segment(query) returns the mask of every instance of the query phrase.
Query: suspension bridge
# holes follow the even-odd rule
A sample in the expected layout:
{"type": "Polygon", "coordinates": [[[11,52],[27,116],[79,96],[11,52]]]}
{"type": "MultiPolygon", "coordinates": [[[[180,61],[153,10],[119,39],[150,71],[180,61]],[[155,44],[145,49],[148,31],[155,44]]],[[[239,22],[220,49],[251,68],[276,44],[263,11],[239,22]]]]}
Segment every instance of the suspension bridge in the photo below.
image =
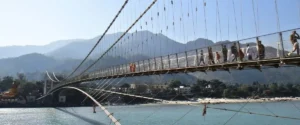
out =
{"type": "MultiPolygon", "coordinates": [[[[179,104],[183,104],[197,107],[198,105],[191,103],[182,103],[170,100],[165,100],[153,97],[137,95],[107,90],[110,85],[118,85],[128,77],[159,75],[196,72],[219,72],[224,71],[229,73],[233,70],[258,70],[262,72],[262,68],[272,68],[296,66],[300,66],[300,58],[299,54],[290,52],[293,48],[290,39],[292,32],[300,30],[297,26],[287,29],[281,24],[280,11],[288,11],[279,9],[278,0],[270,0],[271,4],[263,6],[269,6],[269,11],[274,13],[274,18],[267,21],[277,22],[272,26],[277,28],[272,31],[264,34],[260,33],[259,7],[257,0],[241,1],[231,0],[221,1],[189,0],[185,1],[181,0],[156,0],[144,2],[129,0],[125,0],[122,4],[119,10],[103,34],[99,38],[83,60],[64,80],[58,80],[53,72],[54,79],[46,72],[51,81],[60,83],[51,88],[41,99],[61,89],[72,89],[77,90],[84,94],[100,107],[115,125],[121,125],[120,121],[102,105],[100,103],[111,95],[115,94],[137,98],[141,98],[166,103],[179,104]],[[93,81],[100,81],[97,85],[87,89],[88,91],[72,86],[79,84],[93,81]],[[178,43],[163,45],[171,41],[172,38],[183,41],[186,45],[182,48],[178,47],[178,43]],[[113,40],[106,38],[108,31],[113,32],[122,32],[114,36],[113,40]],[[216,15],[213,20],[208,20],[212,15],[207,16],[207,11],[214,11],[216,15]],[[245,20],[249,21],[252,14],[253,25],[249,26],[245,26],[245,20]],[[96,52],[97,58],[91,64],[88,59],[96,52]],[[204,37],[200,41],[188,42],[190,40],[197,39],[197,37],[204,37]],[[145,5],[143,10],[135,9],[135,7],[145,5]],[[244,27],[251,27],[252,31],[246,31],[244,27]],[[208,43],[209,39],[216,39],[213,43],[208,43]],[[253,31],[253,36],[244,35],[253,31]],[[209,30],[215,34],[217,36],[209,35],[209,30]],[[221,6],[229,7],[220,11],[221,6]],[[247,16],[243,15],[247,9],[252,11],[247,11],[247,16]],[[150,50],[152,45],[155,45],[154,50],[150,50]],[[249,47],[254,51],[249,53],[249,47]],[[209,26],[214,20],[215,24],[209,26]],[[162,39],[163,35],[169,36],[162,39]],[[140,55],[148,55],[144,57],[140,57],[140,55]],[[252,58],[248,58],[250,53],[252,58]],[[150,34],[148,31],[155,32],[150,34]]],[[[248,102],[238,110],[206,106],[204,107],[218,110],[227,111],[294,120],[300,120],[300,118],[284,116],[273,114],[265,114],[254,112],[241,110],[248,102]]],[[[178,121],[191,111],[191,110],[177,120],[178,121]]],[[[225,124],[232,119],[233,115],[225,124]]]]}

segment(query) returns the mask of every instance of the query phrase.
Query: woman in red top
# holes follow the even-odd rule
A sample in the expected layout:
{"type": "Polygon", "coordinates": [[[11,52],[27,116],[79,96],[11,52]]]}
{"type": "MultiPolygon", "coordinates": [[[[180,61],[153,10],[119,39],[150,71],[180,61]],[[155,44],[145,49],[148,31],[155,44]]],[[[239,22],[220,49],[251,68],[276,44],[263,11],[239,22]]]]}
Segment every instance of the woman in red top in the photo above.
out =
{"type": "Polygon", "coordinates": [[[217,51],[216,53],[216,59],[217,63],[220,63],[220,59],[221,57],[219,53],[217,51]]]}

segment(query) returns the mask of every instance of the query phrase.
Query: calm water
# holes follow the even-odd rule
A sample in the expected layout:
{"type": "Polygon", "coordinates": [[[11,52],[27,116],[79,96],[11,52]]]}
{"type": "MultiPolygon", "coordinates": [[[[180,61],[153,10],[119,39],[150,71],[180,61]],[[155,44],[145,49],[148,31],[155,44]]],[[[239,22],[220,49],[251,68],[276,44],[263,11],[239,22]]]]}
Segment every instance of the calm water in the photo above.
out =
{"type": "MultiPolygon", "coordinates": [[[[202,106],[194,107],[196,106],[172,105],[140,105],[138,106],[118,106],[108,107],[109,111],[114,113],[114,115],[117,119],[121,119],[120,122],[124,125],[171,125],[182,117],[177,123],[177,125],[223,125],[235,112],[221,111],[212,109],[208,109],[205,117],[202,116],[202,106]],[[183,117],[188,111],[192,111],[183,117]]],[[[0,124],[3,125],[109,125],[110,121],[98,107],[96,114],[92,113],[92,107],[81,107],[79,108],[0,108],[0,124]]],[[[300,111],[290,102],[278,102],[276,103],[265,103],[261,104],[257,103],[247,104],[243,111],[249,111],[253,112],[271,114],[273,113],[277,115],[295,117],[300,118],[300,111]]],[[[239,113],[229,121],[226,125],[299,125],[300,121],[298,120],[282,119],[278,118],[254,115],[239,113]]],[[[238,109],[243,105],[241,104],[224,104],[220,105],[209,105],[215,107],[238,109]]],[[[299,108],[300,108],[300,102],[292,102],[299,108]]]]}

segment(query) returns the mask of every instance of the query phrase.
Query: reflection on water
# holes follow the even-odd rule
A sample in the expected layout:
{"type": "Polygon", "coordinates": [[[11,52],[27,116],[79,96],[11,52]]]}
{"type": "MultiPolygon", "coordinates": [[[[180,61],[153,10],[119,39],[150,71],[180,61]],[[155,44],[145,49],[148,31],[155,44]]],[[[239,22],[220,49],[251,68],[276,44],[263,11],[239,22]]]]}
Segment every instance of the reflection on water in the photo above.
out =
{"type": "MultiPolygon", "coordinates": [[[[175,122],[190,110],[192,110],[187,115],[177,122],[177,125],[215,125],[224,124],[235,112],[221,111],[212,109],[208,109],[205,117],[202,116],[202,110],[203,106],[201,105],[197,107],[182,105],[138,105],[136,106],[119,106],[107,107],[110,112],[113,112],[115,117],[120,120],[121,124],[126,125],[134,125],[138,124],[143,125],[169,125],[175,122]]],[[[109,125],[110,121],[106,115],[97,107],[97,113],[93,113],[92,107],[80,107],[78,108],[4,108],[0,109],[0,119],[1,125],[8,125],[12,124],[17,125],[109,125]]],[[[273,113],[281,116],[300,117],[300,111],[296,107],[300,108],[300,102],[293,102],[294,106],[291,102],[279,102],[275,103],[248,103],[242,111],[248,111],[267,114],[271,114],[273,113]]],[[[238,113],[227,125],[254,125],[252,124],[260,125],[298,125],[299,121],[295,120],[283,119],[278,118],[254,115],[238,113]]],[[[243,104],[221,104],[219,105],[209,105],[212,107],[216,107],[234,109],[239,109],[243,104]]]]}

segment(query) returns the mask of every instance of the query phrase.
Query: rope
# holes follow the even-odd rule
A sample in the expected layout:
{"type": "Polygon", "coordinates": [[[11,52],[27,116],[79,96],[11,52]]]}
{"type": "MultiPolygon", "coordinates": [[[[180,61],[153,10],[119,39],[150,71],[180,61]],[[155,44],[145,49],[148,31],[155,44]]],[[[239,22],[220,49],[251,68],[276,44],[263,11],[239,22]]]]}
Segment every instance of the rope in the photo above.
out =
{"type": "Polygon", "coordinates": [[[71,74],[66,77],[66,79],[67,79],[75,73],[79,68],[87,59],[97,46],[104,37],[110,28],[118,17],[119,15],[123,10],[127,4],[128,2],[128,0],[125,0],[124,4],[122,6],[118,12],[115,16],[114,18],[109,25],[105,31],[101,36],[100,38],[90,51],[88,54],[75,69],[71,74]]]}
{"type": "Polygon", "coordinates": [[[189,110],[182,116],[173,123],[171,124],[174,125],[188,114],[196,108],[198,107],[194,107],[189,110]]]}
{"type": "Polygon", "coordinates": [[[234,113],[235,114],[231,116],[223,125],[225,125],[233,118],[235,118],[233,117],[237,115],[236,114],[242,110],[248,103],[248,102],[244,104],[238,111],[234,113]]]}
{"type": "Polygon", "coordinates": [[[300,118],[291,117],[285,116],[281,116],[275,115],[265,114],[252,112],[248,112],[242,111],[231,109],[224,108],[210,107],[206,107],[209,108],[218,110],[229,111],[241,113],[254,115],[258,115],[271,117],[280,118],[287,119],[296,120],[300,120],[300,118]]]}
{"type": "Polygon", "coordinates": [[[143,122],[154,114],[158,111],[159,111],[159,109],[163,108],[160,106],[149,115],[139,122],[141,124],[143,124],[143,122]]]}
{"type": "Polygon", "coordinates": [[[290,103],[297,109],[298,109],[299,112],[300,110],[300,108],[297,106],[292,102],[290,103]]]}
{"type": "Polygon", "coordinates": [[[278,116],[263,104],[261,103],[260,103],[266,110],[267,108],[267,112],[268,111],[275,116],[278,116]]]}

